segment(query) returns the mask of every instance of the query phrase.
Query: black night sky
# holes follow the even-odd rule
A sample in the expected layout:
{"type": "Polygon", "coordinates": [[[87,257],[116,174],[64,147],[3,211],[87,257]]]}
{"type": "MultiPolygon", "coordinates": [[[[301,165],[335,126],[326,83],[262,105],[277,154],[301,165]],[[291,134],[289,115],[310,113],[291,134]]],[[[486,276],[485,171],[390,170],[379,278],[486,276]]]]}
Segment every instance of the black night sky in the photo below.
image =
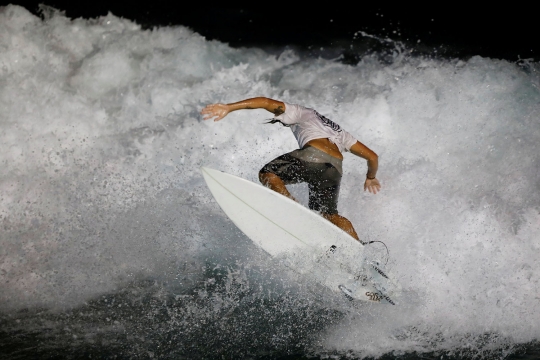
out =
{"type": "MultiPolygon", "coordinates": [[[[427,54],[466,58],[473,55],[504,59],[511,61],[530,58],[540,59],[540,49],[537,38],[538,33],[534,10],[518,4],[484,7],[474,6],[470,3],[458,4],[454,2],[436,2],[425,6],[403,3],[397,5],[381,2],[362,3],[342,2],[332,2],[332,6],[312,5],[308,7],[294,6],[292,2],[251,2],[241,5],[234,2],[196,2],[152,0],[145,2],[43,0],[45,4],[61,10],[69,17],[93,18],[105,15],[110,11],[117,16],[134,20],[145,28],[164,25],[184,25],[210,39],[216,39],[234,46],[285,47],[318,47],[331,46],[346,49],[353,43],[354,33],[360,30],[373,35],[385,37],[422,47],[427,54]]],[[[38,5],[41,1],[1,0],[0,5],[12,3],[23,6],[35,14],[39,14],[38,5]]]]}

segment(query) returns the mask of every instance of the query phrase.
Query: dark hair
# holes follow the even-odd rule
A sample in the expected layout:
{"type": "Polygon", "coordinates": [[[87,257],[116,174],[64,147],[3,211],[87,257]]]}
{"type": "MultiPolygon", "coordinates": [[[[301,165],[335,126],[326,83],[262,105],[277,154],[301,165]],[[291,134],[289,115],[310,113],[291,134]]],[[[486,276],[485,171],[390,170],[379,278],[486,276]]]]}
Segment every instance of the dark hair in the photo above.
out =
{"type": "Polygon", "coordinates": [[[290,127],[291,125],[283,123],[283,122],[279,120],[274,118],[275,119],[268,119],[268,122],[267,120],[266,124],[270,124],[281,123],[282,125],[282,126],[286,127],[290,127]]]}

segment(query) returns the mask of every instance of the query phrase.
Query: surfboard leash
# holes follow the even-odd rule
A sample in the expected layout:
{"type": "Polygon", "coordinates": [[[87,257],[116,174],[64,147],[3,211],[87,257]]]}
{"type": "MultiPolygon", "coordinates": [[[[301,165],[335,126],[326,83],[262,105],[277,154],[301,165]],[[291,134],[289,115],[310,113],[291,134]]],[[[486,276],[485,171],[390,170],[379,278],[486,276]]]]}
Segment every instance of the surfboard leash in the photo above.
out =
{"type": "Polygon", "coordinates": [[[364,242],[360,240],[361,244],[365,246],[366,245],[367,245],[378,242],[383,244],[385,246],[387,253],[387,259],[384,265],[386,265],[388,263],[389,257],[389,250],[385,243],[381,241],[368,241],[364,242]]]}

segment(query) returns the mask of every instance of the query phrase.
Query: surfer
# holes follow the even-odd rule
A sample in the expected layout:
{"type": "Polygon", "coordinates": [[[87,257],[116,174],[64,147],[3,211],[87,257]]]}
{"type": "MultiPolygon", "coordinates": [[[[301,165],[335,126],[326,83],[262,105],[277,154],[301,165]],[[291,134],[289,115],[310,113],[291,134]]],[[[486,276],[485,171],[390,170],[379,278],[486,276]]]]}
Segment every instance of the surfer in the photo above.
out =
{"type": "Polygon", "coordinates": [[[207,105],[201,112],[204,120],[213,119],[219,121],[232,111],[247,109],[264,109],[274,114],[274,118],[267,123],[280,123],[284,126],[290,127],[301,148],[280,156],[266,164],[259,172],[259,178],[262,184],[283,195],[295,200],[286,187],[287,184],[306,182],[309,188],[309,208],[318,212],[325,218],[358,240],[360,240],[350,221],[346,218],[338,214],[337,205],[342,172],[343,151],[348,151],[362,158],[366,159],[368,168],[363,188],[374,194],[378,192],[381,186],[376,177],[378,166],[378,156],[371,150],[334,122],[312,109],[263,97],[256,97],[229,104],[220,103],[207,105]]]}

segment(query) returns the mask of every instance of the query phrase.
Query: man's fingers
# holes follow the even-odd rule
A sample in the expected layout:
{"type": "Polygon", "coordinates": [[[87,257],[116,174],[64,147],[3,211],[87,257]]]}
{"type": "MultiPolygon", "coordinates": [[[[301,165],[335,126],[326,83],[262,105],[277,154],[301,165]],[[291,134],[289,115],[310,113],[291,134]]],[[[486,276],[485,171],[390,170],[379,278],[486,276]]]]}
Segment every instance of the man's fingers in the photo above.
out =
{"type": "Polygon", "coordinates": [[[203,119],[206,120],[216,117],[220,118],[218,119],[217,120],[223,118],[223,115],[220,115],[220,112],[215,110],[216,109],[210,109],[207,107],[202,110],[201,113],[203,115],[203,119]]]}
{"type": "Polygon", "coordinates": [[[207,114],[214,113],[216,111],[215,108],[215,104],[211,104],[209,105],[208,105],[201,110],[201,114],[207,114]]]}
{"type": "Polygon", "coordinates": [[[370,193],[375,194],[377,194],[380,190],[380,185],[366,185],[365,183],[364,188],[364,192],[367,189],[370,193]]]}

